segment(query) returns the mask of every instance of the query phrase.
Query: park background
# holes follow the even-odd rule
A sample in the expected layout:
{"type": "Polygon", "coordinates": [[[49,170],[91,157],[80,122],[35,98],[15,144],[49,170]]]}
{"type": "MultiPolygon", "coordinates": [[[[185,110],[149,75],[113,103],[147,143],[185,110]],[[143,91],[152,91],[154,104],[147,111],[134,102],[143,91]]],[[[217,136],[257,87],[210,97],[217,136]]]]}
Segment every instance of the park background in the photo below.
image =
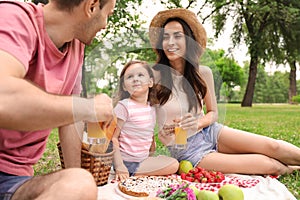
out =
{"type": "MultiPolygon", "coordinates": [[[[148,32],[148,26],[151,19],[159,10],[182,7],[194,11],[206,29],[209,38],[206,51],[199,63],[209,66],[213,71],[215,79],[216,94],[221,116],[219,121],[229,126],[279,139],[283,139],[300,147],[299,131],[300,127],[299,104],[300,100],[299,93],[300,82],[299,78],[300,24],[300,2],[296,0],[283,1],[277,0],[248,0],[244,1],[236,0],[187,0],[183,1],[175,0],[131,0],[117,0],[116,10],[113,16],[109,18],[109,23],[106,30],[100,32],[91,45],[85,49],[85,60],[83,68],[83,96],[87,97],[99,92],[108,93],[112,98],[118,83],[118,75],[123,65],[131,59],[138,59],[145,60],[152,64],[155,63],[155,55],[149,43],[148,32]]],[[[47,149],[42,159],[35,167],[35,174],[43,174],[60,168],[59,158],[56,146],[58,140],[57,129],[54,129],[49,139],[47,149]]],[[[300,200],[300,176],[298,171],[290,175],[285,175],[278,179],[300,200]]],[[[158,151],[162,151],[162,147],[158,145],[158,151]]]]}

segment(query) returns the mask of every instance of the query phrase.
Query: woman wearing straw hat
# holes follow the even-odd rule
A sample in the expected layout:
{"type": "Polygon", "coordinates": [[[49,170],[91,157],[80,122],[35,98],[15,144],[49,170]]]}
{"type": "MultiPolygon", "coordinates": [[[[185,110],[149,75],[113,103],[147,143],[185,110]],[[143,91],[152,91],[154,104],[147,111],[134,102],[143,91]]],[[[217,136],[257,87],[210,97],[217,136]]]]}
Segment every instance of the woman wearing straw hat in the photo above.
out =
{"type": "Polygon", "coordinates": [[[156,80],[158,84],[157,91],[158,100],[160,105],[157,110],[159,129],[159,138],[169,149],[172,156],[180,160],[188,160],[192,162],[194,166],[199,166],[207,169],[220,171],[224,173],[267,174],[277,175],[281,174],[290,173],[300,168],[300,148],[286,142],[247,132],[231,128],[217,123],[218,115],[217,104],[215,95],[212,71],[207,67],[203,66],[199,66],[199,60],[206,46],[207,39],[205,30],[198,20],[194,13],[186,9],[173,9],[159,12],[152,20],[149,32],[150,40],[152,47],[157,55],[157,62],[153,67],[156,80]],[[174,128],[176,124],[187,131],[187,144],[185,149],[176,149],[174,143],[174,128]],[[203,104],[207,108],[204,115],[203,104]]]}

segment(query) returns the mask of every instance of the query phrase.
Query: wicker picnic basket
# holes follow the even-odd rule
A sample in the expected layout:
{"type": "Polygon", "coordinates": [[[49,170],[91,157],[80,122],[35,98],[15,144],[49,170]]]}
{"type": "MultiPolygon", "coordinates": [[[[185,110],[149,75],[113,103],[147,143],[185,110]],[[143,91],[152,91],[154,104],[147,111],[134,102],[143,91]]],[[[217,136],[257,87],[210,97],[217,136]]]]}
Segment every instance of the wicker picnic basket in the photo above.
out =
{"type": "MultiPolygon", "coordinates": [[[[81,156],[81,167],[84,169],[88,170],[93,176],[97,185],[97,186],[101,186],[107,184],[112,164],[113,158],[113,154],[114,152],[112,148],[108,148],[108,150],[104,153],[97,153],[89,152],[85,147],[85,145],[82,145],[81,156]]],[[[61,146],[59,142],[57,145],[59,153],[62,168],[65,168],[63,156],[61,146]]]]}

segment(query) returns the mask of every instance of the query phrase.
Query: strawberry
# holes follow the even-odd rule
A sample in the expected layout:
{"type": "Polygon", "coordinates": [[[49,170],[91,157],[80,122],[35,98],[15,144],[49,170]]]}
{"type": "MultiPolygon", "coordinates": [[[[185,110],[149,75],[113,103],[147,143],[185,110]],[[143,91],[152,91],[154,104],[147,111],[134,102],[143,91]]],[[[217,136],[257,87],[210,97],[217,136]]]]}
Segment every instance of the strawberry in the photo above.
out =
{"type": "Polygon", "coordinates": [[[189,177],[194,177],[194,174],[190,172],[189,172],[185,175],[189,177]]]}
{"type": "Polygon", "coordinates": [[[186,173],[182,172],[184,173],[181,173],[180,177],[181,175],[181,179],[185,180],[186,178],[186,173]]]}
{"type": "Polygon", "coordinates": [[[208,181],[206,177],[204,177],[201,179],[201,183],[207,183],[207,181],[208,181]]]}
{"type": "Polygon", "coordinates": [[[203,179],[204,175],[201,173],[196,173],[194,176],[194,178],[199,179],[197,180],[201,180],[202,177],[203,179]]]}
{"type": "Polygon", "coordinates": [[[198,173],[199,171],[199,170],[197,167],[192,169],[188,172],[190,172],[194,174],[198,173]]]}
{"type": "Polygon", "coordinates": [[[192,182],[195,180],[193,177],[186,177],[185,180],[192,182]]]}

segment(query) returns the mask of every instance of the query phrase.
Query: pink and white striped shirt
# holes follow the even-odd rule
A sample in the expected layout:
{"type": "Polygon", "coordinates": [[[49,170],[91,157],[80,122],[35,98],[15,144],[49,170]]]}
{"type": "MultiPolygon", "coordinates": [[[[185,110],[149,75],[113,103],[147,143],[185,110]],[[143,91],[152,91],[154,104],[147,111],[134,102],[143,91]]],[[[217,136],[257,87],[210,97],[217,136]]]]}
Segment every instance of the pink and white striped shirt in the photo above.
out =
{"type": "Polygon", "coordinates": [[[125,122],[121,130],[119,138],[120,150],[122,157],[123,161],[136,162],[141,162],[149,156],[149,149],[151,145],[155,127],[156,121],[156,115],[155,108],[148,103],[147,105],[140,104],[130,99],[126,99],[119,101],[114,110],[117,118],[121,119],[125,122]]]}

